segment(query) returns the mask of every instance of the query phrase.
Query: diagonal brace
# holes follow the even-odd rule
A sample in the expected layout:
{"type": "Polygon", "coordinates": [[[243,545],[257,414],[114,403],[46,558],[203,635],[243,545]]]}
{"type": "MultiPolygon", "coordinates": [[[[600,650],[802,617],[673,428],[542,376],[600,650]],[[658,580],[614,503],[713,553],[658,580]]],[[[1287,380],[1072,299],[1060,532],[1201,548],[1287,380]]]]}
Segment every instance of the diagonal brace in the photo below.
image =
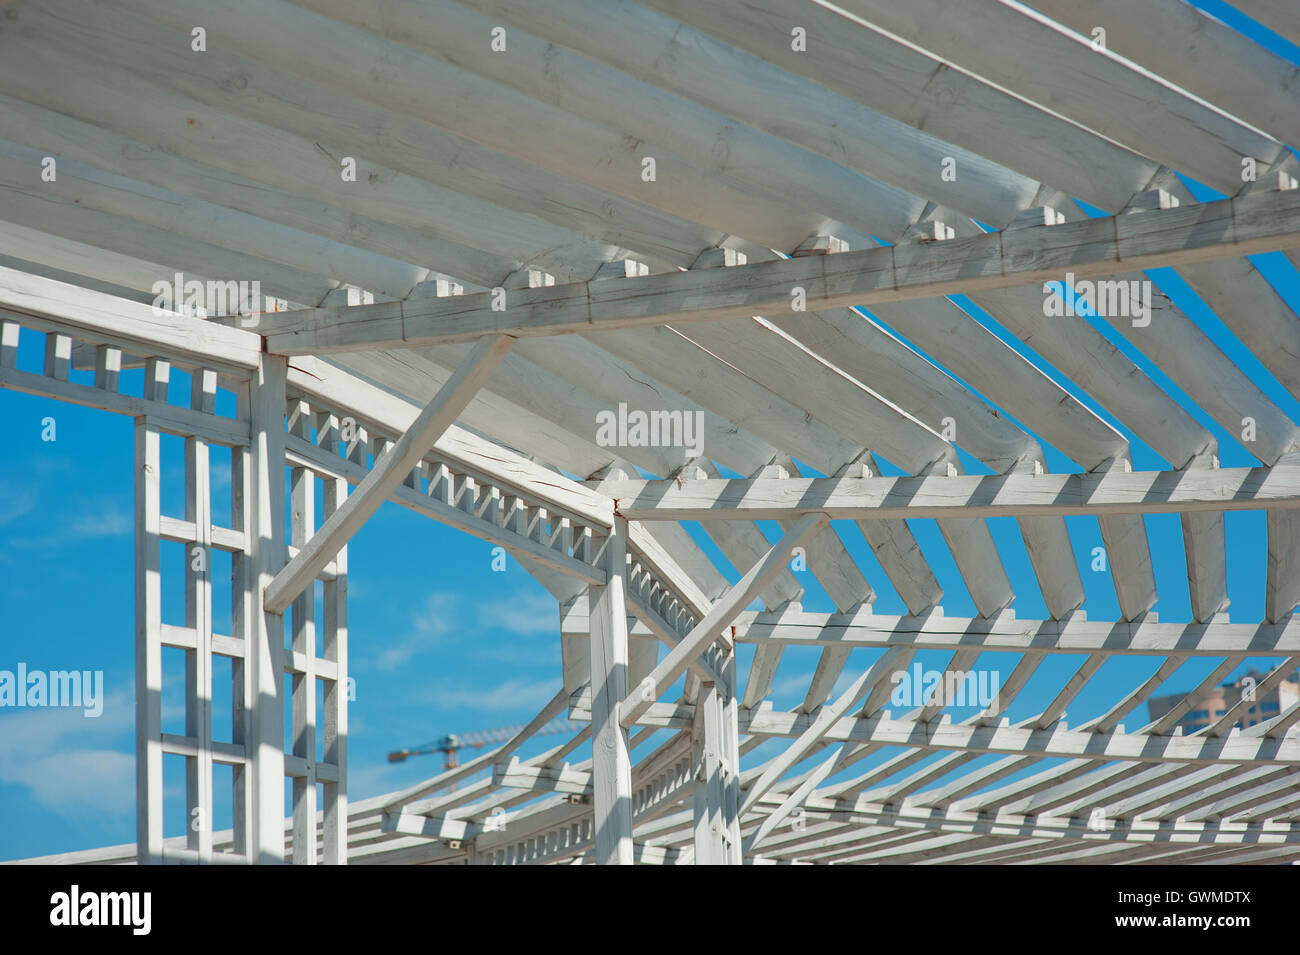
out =
{"type": "Polygon", "coordinates": [[[468,404],[504,358],[516,341],[513,337],[503,335],[481,339],[403,435],[380,456],[374,467],[345,501],[323,524],[321,528],[282,569],[265,591],[264,608],[268,613],[281,614],[302,593],[354,534],[414,469],[468,404]]]}

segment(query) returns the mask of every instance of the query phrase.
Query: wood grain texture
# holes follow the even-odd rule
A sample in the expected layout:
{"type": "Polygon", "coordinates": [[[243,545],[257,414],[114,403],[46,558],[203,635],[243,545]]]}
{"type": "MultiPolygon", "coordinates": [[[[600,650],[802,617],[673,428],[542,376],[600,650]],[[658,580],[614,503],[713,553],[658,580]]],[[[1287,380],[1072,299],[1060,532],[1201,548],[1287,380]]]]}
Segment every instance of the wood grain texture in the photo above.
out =
{"type": "Polygon", "coordinates": [[[525,337],[746,317],[762,311],[789,312],[794,288],[804,288],[807,308],[814,310],[974,292],[1062,280],[1068,270],[1078,279],[1300,247],[1300,192],[1260,193],[1193,206],[972,236],[934,244],[921,243],[712,269],[509,291],[504,310],[494,310],[492,293],[458,296],[406,306],[399,303],[312,309],[263,316],[260,328],[272,353],[295,355],[468,341],[493,333],[525,337]]]}

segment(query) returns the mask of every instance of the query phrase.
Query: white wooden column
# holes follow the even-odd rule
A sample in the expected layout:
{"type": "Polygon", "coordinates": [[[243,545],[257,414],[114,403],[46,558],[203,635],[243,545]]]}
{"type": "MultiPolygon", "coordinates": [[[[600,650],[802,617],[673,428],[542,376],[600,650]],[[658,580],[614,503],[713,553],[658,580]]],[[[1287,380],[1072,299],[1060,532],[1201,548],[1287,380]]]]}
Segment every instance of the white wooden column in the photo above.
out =
{"type": "MultiPolygon", "coordinates": [[[[335,558],[336,574],[323,584],[323,618],[321,622],[322,653],[325,660],[335,665],[334,678],[324,677],[324,712],[322,716],[322,769],[333,767],[335,780],[323,780],[323,863],[344,865],[347,861],[347,722],[349,695],[347,637],[347,547],[343,547],[335,558]]],[[[323,475],[323,518],[327,519],[345,501],[348,491],[347,480],[323,475]]],[[[323,414],[318,423],[318,441],[324,446],[332,447],[339,437],[337,417],[323,414]]]]}
{"type": "MultiPolygon", "coordinates": [[[[316,863],[317,796],[315,765],[316,747],[316,651],[315,580],[311,580],[292,602],[292,651],[287,672],[291,675],[292,724],[291,728],[292,774],[293,861],[297,865],[316,863]]],[[[293,467],[290,479],[291,508],[290,533],[292,548],[301,549],[312,538],[315,528],[315,475],[305,467],[293,467]]],[[[288,431],[297,437],[309,441],[311,436],[310,409],[303,401],[295,403],[289,418],[288,431]]]]}
{"type": "Polygon", "coordinates": [[[283,688],[284,624],[282,615],[264,612],[263,594],[285,563],[285,416],[287,361],[265,354],[249,389],[248,403],[251,437],[245,480],[245,527],[250,547],[251,572],[246,582],[251,606],[247,621],[245,656],[245,743],[249,757],[246,802],[250,861],[275,864],[284,862],[284,761],[283,688]]]}
{"type": "Polygon", "coordinates": [[[627,732],[620,723],[620,707],[627,694],[628,645],[626,596],[626,521],[616,517],[600,564],[608,576],[606,585],[590,587],[590,667],[592,679],[592,773],[594,793],[595,859],[598,864],[633,864],[631,763],[627,732]]]}
{"type": "Polygon", "coordinates": [[[134,509],[135,561],[135,675],[137,800],[137,861],[141,864],[161,864],[163,849],[163,796],[161,710],[162,664],[161,655],[160,498],[160,434],[148,417],[141,416],[135,419],[135,502],[134,509]]]}
{"type": "Polygon", "coordinates": [[[694,839],[695,865],[718,865],[741,864],[741,845],[739,835],[739,792],[737,718],[737,704],[734,687],[736,669],[733,650],[727,654],[727,661],[721,669],[730,685],[704,683],[696,707],[692,733],[695,767],[694,792],[694,839]]]}
{"type": "MultiPolygon", "coordinates": [[[[192,755],[186,754],[187,784],[187,848],[196,853],[200,862],[210,862],[212,853],[213,809],[212,694],[212,650],[213,638],[211,601],[212,526],[210,480],[210,453],[207,441],[192,436],[185,438],[185,520],[194,525],[194,540],[184,553],[186,588],[186,628],[193,636],[194,648],[186,650],[186,702],[185,735],[193,744],[192,755]]],[[[191,408],[206,414],[213,414],[216,394],[216,372],[196,368],[192,373],[191,408]]]]}

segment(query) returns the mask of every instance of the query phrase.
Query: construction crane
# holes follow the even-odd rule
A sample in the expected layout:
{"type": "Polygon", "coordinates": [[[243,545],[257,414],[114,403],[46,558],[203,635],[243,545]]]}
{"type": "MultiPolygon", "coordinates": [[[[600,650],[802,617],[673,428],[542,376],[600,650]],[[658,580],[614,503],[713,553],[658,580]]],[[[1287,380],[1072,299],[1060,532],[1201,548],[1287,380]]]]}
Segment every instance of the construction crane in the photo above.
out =
{"type": "MultiPolygon", "coordinates": [[[[442,752],[444,758],[444,769],[452,769],[459,765],[458,751],[465,748],[480,748],[486,745],[505,742],[524,729],[526,724],[461,734],[452,734],[416,747],[389,752],[387,758],[390,763],[403,762],[409,757],[442,752]]],[[[533,735],[538,736],[554,735],[580,731],[585,725],[568,720],[556,719],[538,729],[533,735]]]]}

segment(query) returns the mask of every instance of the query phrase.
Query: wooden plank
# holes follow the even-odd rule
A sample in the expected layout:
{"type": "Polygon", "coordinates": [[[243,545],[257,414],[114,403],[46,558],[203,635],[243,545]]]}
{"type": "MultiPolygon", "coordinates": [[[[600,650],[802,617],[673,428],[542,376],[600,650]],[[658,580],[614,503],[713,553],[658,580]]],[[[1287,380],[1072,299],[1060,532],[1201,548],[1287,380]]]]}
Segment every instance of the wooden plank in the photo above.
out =
{"type": "MultiPolygon", "coordinates": [[[[1300,142],[1300,121],[1293,106],[1300,89],[1294,65],[1219,20],[1181,0],[1150,0],[1138,5],[1119,0],[1095,0],[1085,8],[1065,0],[1040,0],[1034,8],[1090,39],[1094,28],[1104,27],[1106,46],[1113,53],[1141,64],[1164,79],[1285,142],[1300,142]]],[[[1242,3],[1238,8],[1248,12],[1242,3]]]]}
{"type": "MultiPolygon", "coordinates": [[[[1010,469],[1020,462],[1040,459],[1042,451],[1034,439],[928,360],[852,309],[774,315],[771,323],[887,400],[906,410],[913,417],[940,432],[950,431],[957,437],[952,441],[999,474],[1010,469]]],[[[872,441],[872,448],[881,451],[880,442],[872,441]]],[[[902,326],[911,324],[902,318],[902,326]]]]}
{"type": "Polygon", "coordinates": [[[1142,155],[1181,170],[1212,187],[1230,193],[1240,187],[1240,157],[1253,156],[1272,162],[1282,145],[1194,96],[1104,49],[1094,51],[1090,37],[1080,36],[1014,0],[980,0],[965,9],[962,18],[946,18],[940,0],[927,0],[901,7],[882,0],[847,0],[843,5],[852,15],[894,35],[895,41],[920,45],[940,61],[966,69],[1005,90],[1035,102],[1142,155]],[[1041,78],[1059,77],[1045,98],[1041,78]]]}
{"type": "MultiPolygon", "coordinates": [[[[177,94],[124,81],[120,73],[116,90],[98,89],[79,96],[66,90],[22,90],[29,101],[0,95],[0,135],[8,141],[39,149],[145,183],[397,261],[437,262],[442,270],[489,289],[535,248],[549,243],[577,260],[574,274],[561,270],[548,256],[543,260],[550,269],[583,278],[602,257],[595,243],[536,222],[530,230],[525,220],[499,209],[494,217],[480,217],[478,232],[453,226],[449,216],[473,201],[388,169],[374,180],[362,179],[346,190],[336,189],[325,176],[307,176],[306,170],[322,167],[324,158],[313,142],[280,132],[275,141],[276,164],[240,164],[242,145],[229,151],[205,149],[199,139],[175,127],[149,135],[150,118],[166,125],[187,111],[177,94]],[[439,210],[437,235],[397,199],[439,210]],[[147,90],[155,96],[149,119],[129,112],[130,97],[147,90]],[[514,218],[514,231],[497,228],[498,219],[514,218]],[[480,244],[490,242],[494,252],[466,244],[472,234],[480,244]],[[129,158],[150,151],[147,168],[129,158]]],[[[228,115],[208,118],[221,142],[246,143],[259,141],[256,125],[228,115]]],[[[126,280],[130,272],[111,272],[117,281],[149,291],[151,278],[126,280]]],[[[0,65],[0,77],[29,66],[19,57],[0,65]]],[[[266,142],[272,130],[264,126],[260,140],[266,142]]]]}
{"type": "Polygon", "coordinates": [[[864,520],[856,522],[861,532],[911,614],[921,614],[939,604],[943,591],[929,566],[905,520],[864,520]]]}
{"type": "Polygon", "coordinates": [[[1015,596],[987,524],[979,518],[950,518],[936,522],[980,616],[993,616],[1011,604],[1015,596]]]}
{"type": "Polygon", "coordinates": [[[1289,464],[1271,467],[1067,474],[923,477],[703,479],[679,484],[675,481],[629,480],[608,483],[605,491],[618,499],[620,514],[634,520],[777,520],[798,514],[827,513],[832,519],[875,520],[949,517],[960,511],[963,519],[1003,516],[1052,516],[1231,511],[1300,508],[1300,469],[1289,464]]]}
{"type": "MultiPolygon", "coordinates": [[[[1044,318],[1045,294],[1040,288],[1016,288],[972,294],[971,300],[1042,356],[1072,382],[1176,468],[1185,467],[1198,457],[1210,455],[1217,449],[1213,435],[1084,318],[1044,318]]],[[[1153,213],[1137,213],[1120,217],[1119,221],[1132,221],[1153,213]]],[[[1042,227],[1048,231],[1073,227],[1076,223],[1042,227]]],[[[1052,281],[1060,282],[1065,280],[1064,268],[1052,281]]],[[[1017,235],[1036,229],[1014,230],[1017,235]]]]}
{"type": "Polygon", "coordinates": [[[757,312],[789,310],[794,288],[804,288],[806,308],[816,310],[999,289],[1060,280],[1067,270],[1082,280],[1128,270],[1174,266],[1225,257],[1300,247],[1300,192],[1264,192],[1199,205],[953,239],[939,245],[925,243],[765,262],[722,270],[696,270],[601,282],[583,282],[511,292],[505,312],[494,310],[491,292],[404,305],[398,303],[306,309],[263,316],[260,328],[272,353],[292,355],[469,341],[494,333],[528,337],[694,321],[749,317],[757,312]]]}
{"type": "MultiPolygon", "coordinates": [[[[364,157],[372,153],[376,135],[391,135],[384,156],[387,167],[374,167],[378,176],[390,169],[501,206],[621,248],[639,247],[659,258],[682,258],[682,249],[698,250],[720,239],[721,234],[649,205],[587,185],[395,112],[391,102],[376,106],[351,91],[328,89],[279,69],[272,64],[237,54],[239,42],[208,50],[203,59],[194,59],[188,45],[172,42],[177,33],[151,23],[166,12],[160,7],[145,18],[105,8],[60,29],[68,10],[53,20],[56,11],[35,13],[13,32],[22,31],[22,48],[39,45],[45,61],[93,64],[92,76],[112,75],[113,84],[137,88],[137,102],[155,99],[154,86],[191,101],[191,116],[198,102],[211,121],[204,129],[214,136],[222,113],[250,120],[263,128],[273,143],[287,134],[306,141],[327,143],[328,154],[316,165],[314,175],[320,177],[326,167],[339,184],[340,156],[364,157]],[[245,78],[246,86],[239,91],[221,81],[233,70],[245,78]],[[145,50],[154,50],[149,69],[143,68],[145,50]],[[158,80],[160,68],[168,73],[165,83],[158,80]]],[[[20,76],[16,89],[39,100],[47,94],[30,92],[20,76]]],[[[628,179],[640,185],[639,169],[634,168],[628,179]]],[[[293,35],[282,35],[284,43],[294,42],[293,35]]]]}
{"type": "Polygon", "coordinates": [[[1265,619],[1272,623],[1287,617],[1300,601],[1300,512],[1271,509],[1267,511],[1267,567],[1266,572],[1265,619]]]}
{"type": "MultiPolygon", "coordinates": [[[[1126,188],[1134,192],[1153,168],[1132,153],[979,77],[928,54],[925,43],[901,44],[886,33],[844,18],[843,6],[797,4],[796,0],[773,0],[759,8],[733,0],[701,6],[678,0],[654,0],[647,4],[672,20],[678,20],[801,78],[835,92],[927,134],[920,143],[941,148],[954,144],[1033,178],[1062,187],[1077,182],[1081,197],[1106,209],[1118,208],[1128,196],[1117,195],[1126,188]],[[811,55],[792,49],[790,24],[804,26],[811,55]],[[1034,141],[1032,150],[1017,144],[1034,141]]],[[[939,170],[939,161],[887,125],[877,134],[881,139],[897,137],[924,168],[939,170]]],[[[642,56],[681,57],[677,50],[652,47],[642,56]]],[[[949,197],[937,181],[918,194],[949,197]]],[[[702,44],[692,35],[680,43],[690,51],[702,44]]],[[[781,90],[782,97],[800,95],[781,90]]]]}
{"type": "Polygon", "coordinates": [[[1194,619],[1204,621],[1227,609],[1229,602],[1226,577],[1227,563],[1224,514],[1212,513],[1180,515],[1185,550],[1190,599],[1194,619]]]}
{"type": "MultiPolygon", "coordinates": [[[[1178,272],[1195,292],[1293,395],[1300,395],[1300,371],[1292,357],[1300,351],[1300,319],[1248,258],[1238,258],[1198,263],[1181,267],[1178,272]]],[[[1288,153],[1255,182],[1242,186],[1243,193],[1251,194],[1279,187],[1281,174],[1293,179],[1300,175],[1300,159],[1288,153]]],[[[1161,187],[1171,193],[1185,206],[1197,201],[1176,176],[1164,176],[1159,181],[1161,187]]],[[[1230,432],[1240,434],[1238,427],[1230,432]]]]}
{"type": "Polygon", "coordinates": [[[1081,606],[1085,598],[1077,562],[1074,556],[1066,524],[1062,518],[1021,518],[1018,523],[1022,538],[1049,615],[1055,619],[1063,618],[1081,606]]]}
{"type": "MultiPolygon", "coordinates": [[[[1024,180],[972,154],[962,190],[936,183],[921,169],[939,165],[938,143],[901,123],[875,114],[856,103],[820,89],[801,98],[804,109],[774,117],[770,105],[774,96],[788,96],[792,78],[772,65],[635,5],[599,6],[590,2],[540,2],[523,10],[489,2],[475,3],[481,14],[441,0],[430,7],[413,0],[384,0],[362,9],[339,0],[309,0],[311,8],[465,68],[549,103],[628,131],[649,142],[686,142],[692,155],[711,155],[720,134],[732,155],[746,155],[757,166],[794,168],[807,175],[824,175],[825,158],[877,180],[857,198],[875,200],[884,181],[917,196],[939,187],[947,204],[956,206],[964,198],[977,219],[996,222],[1020,194],[1030,200],[1033,190],[1024,180]],[[510,56],[458,60],[457,55],[502,23],[512,23],[510,56]],[[806,159],[783,162],[769,141],[747,126],[807,151],[806,159]],[[903,157],[915,157],[912,169],[903,157]]],[[[892,211],[906,200],[897,194],[885,197],[877,215],[892,211]]],[[[825,178],[828,187],[842,177],[843,171],[825,178]]]]}
{"type": "MultiPolygon", "coordinates": [[[[851,440],[859,448],[868,447],[910,473],[917,473],[937,461],[956,461],[953,451],[938,433],[939,421],[928,425],[914,417],[907,406],[900,407],[832,364],[830,358],[813,353],[764,320],[752,318],[739,322],[696,323],[678,329],[683,335],[851,440]]],[[[720,276],[720,280],[747,266],[703,271],[720,276]]],[[[844,254],[811,258],[839,259],[844,254]]],[[[615,283],[621,286],[636,279],[615,283]]]]}
{"type": "MultiPolygon", "coordinates": [[[[1230,434],[1239,435],[1243,427],[1242,415],[1248,413],[1253,422],[1254,439],[1247,448],[1263,462],[1270,464],[1300,444],[1300,429],[1175,303],[1140,272],[1116,275],[1104,292],[1105,300],[1098,308],[1099,291],[1080,296],[1093,307],[1093,311],[1123,335],[1230,434]],[[1140,309],[1150,308],[1146,325],[1136,325],[1130,317],[1140,309]],[[1133,290],[1148,289],[1139,301],[1133,290]]],[[[1104,394],[1097,395],[1103,404],[1111,405],[1104,394]]],[[[1161,191],[1158,198],[1167,200],[1169,195],[1161,191]]],[[[1122,407],[1115,411],[1123,418],[1122,407]]]]}
{"type": "Polygon", "coordinates": [[[954,303],[944,298],[915,300],[904,305],[876,305],[871,311],[894,328],[906,329],[907,337],[930,357],[1031,428],[1041,438],[1076,461],[1085,470],[1091,470],[1106,461],[1127,455],[1127,440],[1091,410],[954,303]]]}
{"type": "Polygon", "coordinates": [[[1101,514],[1098,519],[1111,576],[1123,620],[1132,620],[1149,611],[1157,600],[1154,576],[1144,518],[1138,514],[1101,514]]]}
{"type": "Polygon", "coordinates": [[[1300,46],[1300,26],[1296,22],[1294,9],[1284,0],[1238,0],[1233,5],[1240,11],[1296,45],[1300,46]]]}
{"type": "MultiPolygon", "coordinates": [[[[208,28],[214,70],[241,68],[250,88],[290,87],[309,97],[342,96],[336,115],[351,115],[350,100],[386,111],[389,126],[410,131],[391,142],[389,152],[433,129],[458,138],[464,149],[483,150],[485,163],[499,164],[507,157],[532,167],[531,175],[601,190],[618,204],[642,203],[724,234],[743,235],[774,248],[791,248],[832,212],[880,226],[887,221],[880,210],[905,205],[904,197],[844,168],[742,127],[729,130],[730,149],[755,157],[753,163],[718,163],[712,155],[718,127],[708,135],[683,122],[674,135],[656,136],[658,123],[639,124],[632,120],[639,112],[631,95],[609,101],[595,91],[578,98],[587,111],[555,107],[538,89],[553,85],[542,77],[564,68],[536,53],[539,77],[522,91],[462,68],[458,59],[430,57],[340,21],[356,21],[345,7],[334,20],[288,4],[270,6],[233,2],[221,20],[208,28]],[[663,172],[648,182],[640,175],[642,159],[652,155],[663,172]],[[391,63],[392,74],[376,77],[365,64],[380,60],[391,63]],[[767,167],[797,170],[793,176],[774,178],[762,173],[767,167]],[[263,72],[262,63],[275,63],[275,73],[263,72]],[[604,157],[624,155],[622,163],[604,157]]],[[[186,32],[208,9],[196,0],[159,3],[154,0],[126,0],[121,6],[149,22],[186,32]]],[[[88,18],[106,35],[135,31],[132,19],[111,16],[88,18]]],[[[518,58],[529,49],[522,37],[510,56],[518,58]]],[[[616,95],[620,77],[610,78],[605,96],[616,95]]],[[[458,19],[454,8],[438,16],[452,25],[458,19]]],[[[661,114],[664,105],[646,103],[644,113],[661,114]]],[[[233,98],[230,105],[244,111],[241,98],[233,98]]],[[[668,116],[692,112],[668,108],[668,116]]],[[[184,50],[169,65],[179,67],[184,50]]],[[[639,85],[622,80],[634,92],[639,85]]]]}
{"type": "Polygon", "coordinates": [[[482,342],[388,452],[382,455],[354,493],[335,511],[312,538],[278,575],[266,593],[267,612],[282,612],[334,556],[347,541],[431,450],[437,439],[458,416],[473,395],[491,375],[515,341],[508,336],[499,336],[482,342]]]}
{"type": "MultiPolygon", "coordinates": [[[[752,566],[763,558],[771,546],[762,532],[755,524],[742,523],[730,530],[707,527],[706,532],[731,564],[738,569],[752,566]]],[[[805,591],[788,567],[779,571],[759,595],[768,609],[773,609],[785,603],[799,600],[805,591]]],[[[696,465],[688,465],[676,475],[675,480],[687,481],[701,479],[701,475],[707,475],[707,479],[717,479],[718,472],[711,462],[706,460],[696,465]]]]}
{"type": "Polygon", "coordinates": [[[243,378],[256,368],[261,345],[258,336],[238,329],[222,327],[178,314],[157,312],[148,306],[0,266],[0,308],[35,319],[24,326],[42,329],[42,318],[65,329],[76,329],[83,340],[163,357],[182,363],[219,369],[243,378]]]}
{"type": "MultiPolygon", "coordinates": [[[[168,262],[212,279],[260,280],[269,292],[279,287],[294,300],[317,304],[321,298],[301,299],[276,279],[285,268],[283,275],[319,276],[318,282],[328,289],[331,278],[356,283],[386,296],[406,296],[428,271],[406,262],[288,227],[183,194],[143,183],[128,175],[117,175],[60,155],[59,164],[59,201],[84,216],[91,210],[141,228],[142,237],[151,229],[163,230],[187,249],[192,241],[238,250],[241,259],[222,254],[201,262],[179,257],[180,248],[138,246],[140,258],[168,262]]],[[[0,182],[21,190],[26,183],[25,170],[40,162],[44,148],[29,148],[0,139],[0,182]]],[[[91,242],[89,231],[68,237],[91,242]]],[[[134,248],[126,242],[114,250],[127,251],[134,248]]],[[[35,222],[37,228],[45,228],[47,223],[35,222]]]]}
{"type": "MultiPolygon", "coordinates": [[[[0,197],[0,217],[17,224],[91,246],[162,264],[157,276],[171,276],[177,271],[205,281],[223,281],[237,277],[260,282],[267,293],[297,303],[318,302],[334,284],[328,277],[255,256],[218,243],[220,233],[213,231],[202,240],[171,232],[167,229],[78,202],[76,197],[56,192],[29,192],[9,186],[0,197]]],[[[156,207],[144,201],[141,208],[153,211],[156,207]]],[[[74,185],[70,192],[82,190],[74,185]]]]}

